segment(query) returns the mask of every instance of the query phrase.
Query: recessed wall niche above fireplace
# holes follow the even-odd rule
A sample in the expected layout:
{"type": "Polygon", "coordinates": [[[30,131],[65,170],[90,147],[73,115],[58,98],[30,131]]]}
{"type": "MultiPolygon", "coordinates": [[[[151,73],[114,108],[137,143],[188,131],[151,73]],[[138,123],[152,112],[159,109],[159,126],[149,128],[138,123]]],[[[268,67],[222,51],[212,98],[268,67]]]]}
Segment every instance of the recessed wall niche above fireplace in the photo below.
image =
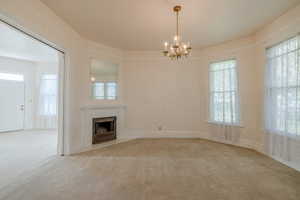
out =
{"type": "Polygon", "coordinates": [[[110,117],[98,118],[93,118],[93,133],[92,144],[97,144],[108,141],[113,140],[114,140],[117,138],[116,131],[116,122],[117,118],[114,116],[110,117]]]}

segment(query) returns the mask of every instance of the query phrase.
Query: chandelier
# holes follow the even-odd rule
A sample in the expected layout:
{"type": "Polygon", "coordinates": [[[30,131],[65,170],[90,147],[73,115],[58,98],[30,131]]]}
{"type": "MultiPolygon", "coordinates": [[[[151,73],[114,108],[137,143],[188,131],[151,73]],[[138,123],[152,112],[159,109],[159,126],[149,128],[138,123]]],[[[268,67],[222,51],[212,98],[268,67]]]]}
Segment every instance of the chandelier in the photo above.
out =
{"type": "Polygon", "coordinates": [[[175,6],[173,9],[176,14],[176,34],[174,37],[173,43],[170,43],[170,44],[167,42],[164,43],[164,50],[163,52],[164,56],[170,57],[173,61],[173,59],[177,59],[178,60],[179,58],[188,57],[190,54],[192,49],[190,44],[189,42],[185,43],[181,41],[181,37],[179,34],[179,12],[180,12],[182,7],[180,6],[175,6]]]}

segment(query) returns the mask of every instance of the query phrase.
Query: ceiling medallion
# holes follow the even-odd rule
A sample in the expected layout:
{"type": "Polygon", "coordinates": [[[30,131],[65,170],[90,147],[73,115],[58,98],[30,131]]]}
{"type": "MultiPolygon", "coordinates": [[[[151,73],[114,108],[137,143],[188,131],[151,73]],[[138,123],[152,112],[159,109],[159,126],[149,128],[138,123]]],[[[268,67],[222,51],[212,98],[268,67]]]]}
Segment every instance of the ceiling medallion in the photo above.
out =
{"type": "Polygon", "coordinates": [[[173,9],[176,14],[176,35],[174,36],[174,40],[172,44],[167,42],[165,42],[164,46],[164,50],[163,52],[164,56],[170,57],[173,61],[173,59],[177,59],[177,60],[184,57],[188,57],[190,54],[192,49],[190,44],[189,42],[185,43],[181,41],[181,37],[179,34],[179,12],[180,12],[182,7],[180,6],[175,6],[174,9],[173,9]]]}

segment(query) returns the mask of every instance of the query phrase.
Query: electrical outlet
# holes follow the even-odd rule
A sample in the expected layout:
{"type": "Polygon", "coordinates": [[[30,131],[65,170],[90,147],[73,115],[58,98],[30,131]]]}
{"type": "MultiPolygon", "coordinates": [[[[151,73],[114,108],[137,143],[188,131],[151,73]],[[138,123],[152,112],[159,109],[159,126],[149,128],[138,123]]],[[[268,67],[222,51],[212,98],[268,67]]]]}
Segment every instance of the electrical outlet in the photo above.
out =
{"type": "Polygon", "coordinates": [[[162,131],[163,130],[163,126],[159,125],[161,126],[158,126],[158,131],[162,131]]]}

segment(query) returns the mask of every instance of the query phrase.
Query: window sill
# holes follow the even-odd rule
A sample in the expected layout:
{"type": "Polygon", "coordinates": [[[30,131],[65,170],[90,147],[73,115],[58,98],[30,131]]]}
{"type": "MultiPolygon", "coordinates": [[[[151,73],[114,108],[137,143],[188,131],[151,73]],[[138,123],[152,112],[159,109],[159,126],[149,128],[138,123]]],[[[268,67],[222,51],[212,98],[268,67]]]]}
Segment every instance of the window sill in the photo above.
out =
{"type": "Polygon", "coordinates": [[[225,123],[212,121],[208,121],[207,123],[216,125],[225,126],[231,126],[235,127],[244,128],[244,126],[240,124],[235,124],[225,123]]]}
{"type": "Polygon", "coordinates": [[[91,99],[97,101],[108,101],[109,102],[114,101],[118,101],[119,99],[119,97],[115,97],[114,99],[110,99],[103,97],[105,98],[98,98],[94,96],[91,96],[91,99]]]}
{"type": "Polygon", "coordinates": [[[99,99],[93,98],[93,100],[98,101],[107,101],[109,102],[113,101],[117,101],[117,99],[99,99]]]}

